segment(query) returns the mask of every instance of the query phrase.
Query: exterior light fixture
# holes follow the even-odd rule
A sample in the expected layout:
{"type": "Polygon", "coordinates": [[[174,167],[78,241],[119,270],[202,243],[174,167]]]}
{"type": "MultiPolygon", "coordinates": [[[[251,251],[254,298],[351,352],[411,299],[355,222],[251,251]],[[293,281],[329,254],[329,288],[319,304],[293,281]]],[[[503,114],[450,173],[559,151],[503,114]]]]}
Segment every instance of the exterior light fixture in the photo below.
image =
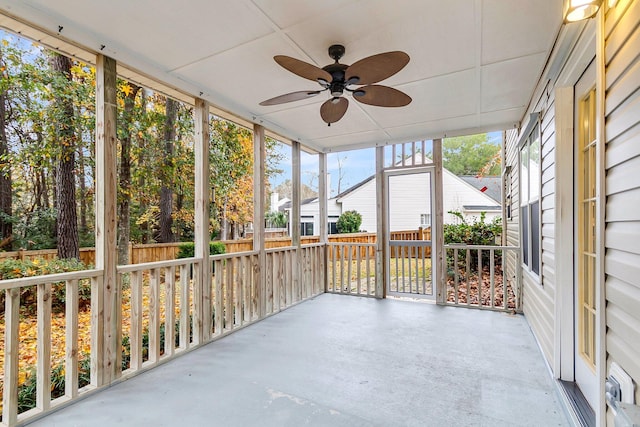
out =
{"type": "Polygon", "coordinates": [[[564,19],[565,23],[574,22],[590,18],[596,15],[601,5],[602,0],[565,0],[564,11],[564,19]]]}

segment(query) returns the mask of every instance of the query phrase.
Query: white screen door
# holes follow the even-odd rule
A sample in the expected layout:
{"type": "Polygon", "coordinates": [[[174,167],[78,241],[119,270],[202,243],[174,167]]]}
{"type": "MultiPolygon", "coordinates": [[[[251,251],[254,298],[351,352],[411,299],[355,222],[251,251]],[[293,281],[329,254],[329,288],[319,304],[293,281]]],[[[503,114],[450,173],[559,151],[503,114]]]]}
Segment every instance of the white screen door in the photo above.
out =
{"type": "Polygon", "coordinates": [[[433,224],[434,216],[434,180],[432,167],[388,172],[386,185],[388,209],[388,237],[389,247],[387,253],[387,295],[434,298],[436,293],[434,288],[433,251],[432,241],[435,241],[433,224]]]}

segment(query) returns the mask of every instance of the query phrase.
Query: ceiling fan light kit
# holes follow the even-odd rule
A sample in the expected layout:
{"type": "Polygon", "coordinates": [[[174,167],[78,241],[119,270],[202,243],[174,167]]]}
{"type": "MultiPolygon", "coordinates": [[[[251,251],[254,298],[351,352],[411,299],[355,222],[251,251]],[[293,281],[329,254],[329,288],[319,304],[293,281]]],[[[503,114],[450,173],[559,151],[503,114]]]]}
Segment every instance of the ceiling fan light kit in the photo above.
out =
{"type": "Polygon", "coordinates": [[[317,82],[323,88],[319,90],[297,91],[271,98],[260,103],[263,106],[276,105],[284,103],[297,101],[315,96],[328,90],[332,97],[323,103],[320,109],[321,117],[329,126],[342,118],[346,112],[349,104],[348,99],[343,96],[345,91],[352,94],[355,100],[364,104],[385,107],[399,107],[408,105],[411,101],[410,97],[403,92],[387,86],[375,84],[395,74],[405,67],[410,59],[406,53],[399,51],[395,51],[378,54],[360,60],[351,65],[340,64],[339,59],[346,53],[343,45],[331,45],[328,50],[329,55],[335,62],[322,68],[288,56],[278,55],[273,58],[280,66],[301,77],[317,82]],[[351,85],[363,85],[357,88],[350,88],[351,85]]]}

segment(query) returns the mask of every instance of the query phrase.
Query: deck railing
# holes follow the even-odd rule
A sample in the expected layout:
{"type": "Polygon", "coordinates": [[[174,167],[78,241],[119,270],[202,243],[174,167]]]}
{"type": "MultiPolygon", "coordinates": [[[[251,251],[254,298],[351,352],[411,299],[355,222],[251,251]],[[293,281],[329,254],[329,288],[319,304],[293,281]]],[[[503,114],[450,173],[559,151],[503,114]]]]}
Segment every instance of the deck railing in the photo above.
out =
{"type": "MultiPolygon", "coordinates": [[[[94,330],[83,330],[82,344],[79,339],[79,320],[80,292],[94,294],[99,288],[102,277],[102,270],[86,270],[81,271],[0,281],[0,291],[4,291],[3,370],[2,424],[10,426],[27,419],[38,416],[63,403],[71,400],[97,386],[96,369],[91,370],[90,379],[80,375],[79,364],[96,366],[97,356],[91,349],[96,348],[97,335],[94,330]],[[18,392],[21,380],[35,382],[35,402],[35,407],[20,414],[18,410],[18,392]],[[63,373],[64,391],[52,396],[52,372],[63,373]],[[26,369],[21,364],[21,354],[33,364],[26,369]],[[52,329],[53,320],[62,324],[63,328],[52,329]],[[21,296],[28,299],[27,304],[21,304],[21,296]],[[34,322],[37,331],[33,335],[34,322]]],[[[96,323],[99,313],[93,305],[88,312],[92,324],[96,323]]]]}
{"type": "Polygon", "coordinates": [[[446,261],[446,273],[445,278],[447,283],[446,304],[485,309],[521,312],[521,284],[519,279],[520,275],[518,271],[507,268],[506,258],[509,253],[519,256],[520,248],[509,246],[488,246],[455,244],[445,245],[446,261]]]}
{"type": "Polygon", "coordinates": [[[370,296],[375,295],[375,267],[376,243],[328,243],[327,248],[328,275],[327,286],[327,291],[333,293],[348,294],[370,296]]]}
{"type": "Polygon", "coordinates": [[[299,247],[286,247],[269,249],[262,253],[255,251],[211,256],[206,264],[196,257],[123,266],[117,267],[117,297],[120,309],[114,314],[118,320],[106,322],[106,314],[98,305],[102,300],[103,270],[90,270],[0,281],[0,291],[4,291],[4,313],[0,313],[0,339],[4,344],[2,363],[2,425],[13,426],[41,416],[53,408],[66,403],[89,391],[97,389],[121,378],[130,377],[239,328],[278,312],[324,291],[325,245],[312,244],[299,247]],[[103,340],[108,334],[121,343],[120,350],[109,356],[115,365],[105,368],[103,340]],[[115,376],[105,383],[101,376],[106,369],[113,369],[115,376]],[[203,268],[209,268],[211,282],[202,286],[203,268]],[[18,389],[35,405],[23,403],[19,408],[18,389]],[[35,392],[26,391],[26,377],[36,382],[35,392]],[[21,302],[21,295],[29,295],[28,300],[21,302]],[[24,337],[25,330],[29,330],[30,336],[24,337]]]}

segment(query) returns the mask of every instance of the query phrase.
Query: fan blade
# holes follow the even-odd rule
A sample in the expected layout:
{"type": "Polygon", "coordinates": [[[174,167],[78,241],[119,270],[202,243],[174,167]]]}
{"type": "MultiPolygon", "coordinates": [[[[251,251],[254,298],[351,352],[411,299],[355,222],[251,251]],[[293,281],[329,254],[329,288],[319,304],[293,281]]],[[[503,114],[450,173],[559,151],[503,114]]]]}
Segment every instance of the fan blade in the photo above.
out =
{"type": "Polygon", "coordinates": [[[393,51],[375,55],[359,60],[347,68],[345,78],[345,82],[354,77],[360,78],[353,84],[366,85],[376,83],[394,75],[407,65],[410,59],[408,55],[401,51],[393,51]]]}
{"type": "Polygon", "coordinates": [[[349,103],[347,99],[343,97],[338,98],[333,98],[326,101],[322,104],[320,111],[321,116],[324,121],[329,124],[339,121],[343,117],[347,110],[349,103]]]}
{"type": "Polygon", "coordinates": [[[296,101],[312,97],[318,95],[322,91],[298,91],[282,95],[260,102],[259,105],[264,106],[274,105],[296,101]]]}
{"type": "Polygon", "coordinates": [[[390,87],[379,85],[370,85],[359,88],[354,94],[354,99],[362,103],[370,105],[386,107],[399,107],[408,105],[413,100],[408,95],[396,89],[390,87]],[[364,95],[359,93],[364,92],[364,95]]]}
{"type": "Polygon", "coordinates": [[[332,82],[332,76],[326,71],[316,66],[294,58],[282,55],[278,55],[273,58],[279,65],[291,72],[301,77],[314,81],[321,79],[327,82],[332,82]]]}

